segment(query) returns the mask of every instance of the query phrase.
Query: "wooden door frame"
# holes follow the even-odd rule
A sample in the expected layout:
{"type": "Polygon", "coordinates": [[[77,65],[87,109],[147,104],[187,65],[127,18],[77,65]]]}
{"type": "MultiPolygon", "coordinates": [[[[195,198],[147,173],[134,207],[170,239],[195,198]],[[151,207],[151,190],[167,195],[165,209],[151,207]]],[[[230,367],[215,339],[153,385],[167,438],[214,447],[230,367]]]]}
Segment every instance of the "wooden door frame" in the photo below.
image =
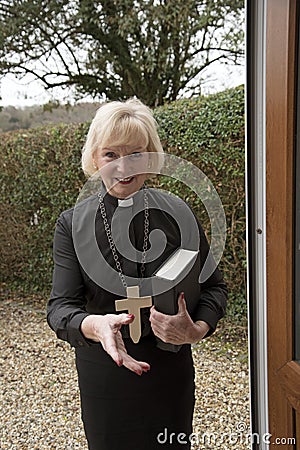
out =
{"type": "Polygon", "coordinates": [[[295,128],[295,92],[296,78],[295,74],[296,54],[296,0],[272,0],[267,3],[266,51],[266,206],[267,210],[266,217],[267,308],[268,370],[269,429],[272,438],[293,437],[295,425],[292,406],[299,410],[299,389],[296,393],[292,378],[294,373],[300,376],[300,366],[293,361],[293,221],[295,128]]]}

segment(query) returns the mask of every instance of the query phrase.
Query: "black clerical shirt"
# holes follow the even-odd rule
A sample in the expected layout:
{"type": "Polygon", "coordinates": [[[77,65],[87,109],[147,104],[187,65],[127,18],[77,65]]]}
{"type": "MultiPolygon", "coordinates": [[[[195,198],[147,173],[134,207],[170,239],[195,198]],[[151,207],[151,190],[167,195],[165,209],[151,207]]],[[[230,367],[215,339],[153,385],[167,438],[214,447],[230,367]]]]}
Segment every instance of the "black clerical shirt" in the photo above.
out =
{"type": "MultiPolygon", "coordinates": [[[[59,338],[69,342],[72,347],[89,346],[93,344],[84,337],[80,330],[80,325],[84,318],[90,314],[100,314],[115,313],[115,300],[126,297],[126,292],[115,269],[115,263],[109,244],[98,205],[97,195],[92,195],[77,206],[62,213],[58,218],[54,238],[53,254],[54,264],[52,289],[47,309],[47,319],[50,326],[56,333],[59,338]],[[104,260],[98,257],[96,247],[100,250],[104,260]],[[105,266],[104,259],[113,270],[109,271],[105,266]],[[80,252],[85,252],[85,258],[80,258],[80,252]],[[94,230],[94,235],[89,230],[94,230]]],[[[157,229],[164,233],[153,234],[148,247],[152,246],[154,258],[156,252],[160,253],[158,257],[145,263],[145,277],[150,277],[173,252],[178,247],[194,250],[200,249],[201,266],[203,266],[208,254],[209,246],[203,229],[185,202],[177,197],[157,189],[147,189],[149,205],[149,233],[157,229]],[[194,219],[196,226],[196,230],[192,223],[194,219]]],[[[121,244],[128,234],[132,247],[142,252],[144,240],[144,202],[143,189],[133,196],[133,204],[116,212],[119,200],[107,194],[103,197],[109,224],[114,216],[114,238],[116,245],[121,244]],[[129,232],[122,225],[130,221],[129,232]]],[[[194,321],[201,320],[207,322],[210,327],[209,335],[215,330],[217,322],[225,313],[227,290],[220,271],[216,268],[207,280],[201,284],[201,291],[198,308],[192,318],[194,321]]],[[[124,274],[139,279],[141,275],[141,261],[131,261],[118,252],[120,261],[124,274]]],[[[149,308],[142,311],[143,336],[150,333],[149,308]]],[[[122,336],[127,337],[125,326],[122,336]]],[[[128,246],[124,240],[123,247],[128,246]]]]}

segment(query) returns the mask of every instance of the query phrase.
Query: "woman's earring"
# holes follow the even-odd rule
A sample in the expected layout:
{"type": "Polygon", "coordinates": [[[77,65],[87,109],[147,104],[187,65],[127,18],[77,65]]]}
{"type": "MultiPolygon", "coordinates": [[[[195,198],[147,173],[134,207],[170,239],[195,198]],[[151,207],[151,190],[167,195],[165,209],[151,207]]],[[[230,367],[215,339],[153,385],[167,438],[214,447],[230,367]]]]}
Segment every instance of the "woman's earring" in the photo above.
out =
{"type": "Polygon", "coordinates": [[[99,169],[98,168],[96,164],[94,160],[93,162],[93,166],[95,169],[99,169]]]}

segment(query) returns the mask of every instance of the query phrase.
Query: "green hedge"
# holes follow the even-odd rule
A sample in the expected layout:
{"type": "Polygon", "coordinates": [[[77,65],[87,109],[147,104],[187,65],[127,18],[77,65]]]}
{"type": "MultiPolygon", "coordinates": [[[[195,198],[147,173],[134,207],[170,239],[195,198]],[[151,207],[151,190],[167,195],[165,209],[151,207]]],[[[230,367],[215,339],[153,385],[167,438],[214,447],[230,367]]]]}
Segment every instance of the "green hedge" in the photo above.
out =
{"type": "MultiPolygon", "coordinates": [[[[37,292],[48,296],[51,286],[52,262],[52,241],[56,219],[60,212],[74,205],[81,188],[86,181],[80,166],[81,151],[88,128],[88,123],[78,125],[63,125],[2,134],[0,143],[1,175],[0,235],[1,243],[1,280],[9,289],[27,293],[37,292]]],[[[219,194],[225,210],[227,222],[227,243],[221,266],[230,290],[229,315],[238,318],[245,317],[246,308],[245,295],[245,234],[244,181],[244,93],[242,88],[235,88],[207,97],[178,101],[155,110],[155,115],[159,125],[159,130],[165,151],[184,158],[196,165],[210,178],[219,194]]],[[[201,202],[188,187],[169,178],[159,177],[152,182],[157,186],[169,190],[187,200],[196,212],[206,230],[210,229],[208,218],[201,202]]]]}

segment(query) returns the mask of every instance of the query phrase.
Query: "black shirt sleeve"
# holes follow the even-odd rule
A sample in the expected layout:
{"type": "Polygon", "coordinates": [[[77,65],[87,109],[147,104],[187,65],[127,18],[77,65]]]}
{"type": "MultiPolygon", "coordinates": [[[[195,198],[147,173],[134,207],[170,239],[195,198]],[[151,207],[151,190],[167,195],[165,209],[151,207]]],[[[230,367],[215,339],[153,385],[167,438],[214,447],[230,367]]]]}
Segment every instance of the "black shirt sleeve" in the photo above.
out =
{"type": "Polygon", "coordinates": [[[85,309],[86,302],[84,292],[84,282],[73,244],[71,227],[72,219],[70,211],[61,214],[57,221],[53,245],[53,253],[54,265],[52,289],[47,308],[47,321],[49,325],[56,333],[57,337],[68,342],[74,347],[85,346],[89,346],[90,342],[84,337],[80,330],[80,326],[83,319],[89,315],[85,309]]]}

